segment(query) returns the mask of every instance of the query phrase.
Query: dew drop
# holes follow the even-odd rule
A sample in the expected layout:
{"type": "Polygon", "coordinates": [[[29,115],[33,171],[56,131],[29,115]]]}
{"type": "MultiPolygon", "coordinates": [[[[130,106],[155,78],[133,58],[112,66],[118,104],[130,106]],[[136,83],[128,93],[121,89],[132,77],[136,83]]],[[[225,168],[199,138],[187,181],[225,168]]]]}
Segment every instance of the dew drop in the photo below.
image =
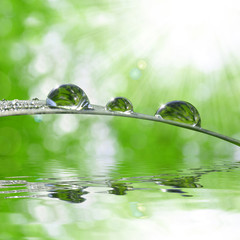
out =
{"type": "Polygon", "coordinates": [[[89,100],[87,96],[83,90],[77,86],[73,84],[63,84],[65,85],[60,85],[59,87],[54,89],[49,93],[47,97],[46,104],[51,107],[58,107],[68,109],[75,109],[79,110],[88,108],[90,104],[89,100]]]}
{"type": "Polygon", "coordinates": [[[196,108],[191,104],[187,102],[183,101],[172,101],[165,104],[158,109],[155,115],[157,117],[162,118],[166,120],[170,120],[188,124],[199,127],[201,127],[201,120],[200,115],[196,108]]]}
{"type": "Polygon", "coordinates": [[[126,112],[131,112],[129,113],[133,112],[133,106],[131,102],[127,99],[123,97],[117,97],[113,99],[107,103],[106,108],[109,111],[126,112]]]}

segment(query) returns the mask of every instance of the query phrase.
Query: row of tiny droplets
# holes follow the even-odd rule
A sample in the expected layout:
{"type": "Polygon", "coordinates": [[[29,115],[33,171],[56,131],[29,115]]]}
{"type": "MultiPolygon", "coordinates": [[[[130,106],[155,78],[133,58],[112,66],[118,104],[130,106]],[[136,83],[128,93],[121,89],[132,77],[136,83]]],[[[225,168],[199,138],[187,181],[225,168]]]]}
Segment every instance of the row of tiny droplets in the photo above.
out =
{"type": "Polygon", "coordinates": [[[45,105],[41,102],[43,101],[39,101],[39,99],[35,98],[31,100],[15,100],[9,101],[4,99],[1,101],[0,102],[0,110],[1,112],[8,111],[15,111],[29,109],[35,109],[44,108],[45,105]]]}

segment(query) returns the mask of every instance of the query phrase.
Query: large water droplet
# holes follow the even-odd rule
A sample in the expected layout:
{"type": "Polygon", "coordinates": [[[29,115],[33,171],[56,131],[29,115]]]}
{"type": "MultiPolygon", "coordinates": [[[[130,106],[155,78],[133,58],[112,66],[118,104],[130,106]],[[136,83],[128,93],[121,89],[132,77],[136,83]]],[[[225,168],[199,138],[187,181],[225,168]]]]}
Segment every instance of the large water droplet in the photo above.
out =
{"type": "Polygon", "coordinates": [[[196,108],[191,104],[187,102],[183,101],[173,101],[166,104],[165,104],[158,109],[155,115],[157,117],[158,117],[162,118],[166,120],[170,120],[188,124],[199,127],[201,127],[201,120],[200,115],[196,108]]]}
{"type": "Polygon", "coordinates": [[[123,97],[117,97],[113,99],[107,103],[106,108],[109,111],[126,112],[133,112],[133,106],[131,102],[127,99],[123,97]]]}
{"type": "Polygon", "coordinates": [[[75,109],[79,110],[88,108],[90,104],[89,100],[87,96],[83,90],[77,86],[73,84],[63,84],[65,85],[60,85],[58,88],[54,89],[49,93],[47,97],[46,104],[51,107],[57,107],[69,109],[75,109]]]}

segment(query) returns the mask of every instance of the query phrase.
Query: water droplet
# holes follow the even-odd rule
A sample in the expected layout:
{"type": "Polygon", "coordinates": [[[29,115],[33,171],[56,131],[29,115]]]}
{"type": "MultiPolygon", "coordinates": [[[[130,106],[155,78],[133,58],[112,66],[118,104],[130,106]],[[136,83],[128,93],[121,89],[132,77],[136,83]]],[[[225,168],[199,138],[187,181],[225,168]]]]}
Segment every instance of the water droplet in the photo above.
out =
{"type": "Polygon", "coordinates": [[[127,99],[123,97],[117,97],[113,99],[107,103],[106,108],[109,111],[126,112],[133,112],[133,106],[131,102],[127,99]]]}
{"type": "Polygon", "coordinates": [[[199,127],[201,127],[201,120],[200,115],[196,108],[191,104],[187,102],[183,101],[172,101],[160,107],[157,111],[155,115],[157,117],[158,117],[162,118],[166,120],[170,120],[188,124],[199,127]]]}
{"type": "Polygon", "coordinates": [[[51,107],[57,107],[69,109],[77,109],[79,110],[88,108],[90,104],[89,100],[87,96],[83,90],[77,86],[73,84],[64,84],[55,89],[52,90],[48,95],[46,102],[47,105],[51,107]]]}
{"type": "Polygon", "coordinates": [[[17,105],[18,109],[20,110],[24,109],[24,101],[20,101],[17,105]]]}

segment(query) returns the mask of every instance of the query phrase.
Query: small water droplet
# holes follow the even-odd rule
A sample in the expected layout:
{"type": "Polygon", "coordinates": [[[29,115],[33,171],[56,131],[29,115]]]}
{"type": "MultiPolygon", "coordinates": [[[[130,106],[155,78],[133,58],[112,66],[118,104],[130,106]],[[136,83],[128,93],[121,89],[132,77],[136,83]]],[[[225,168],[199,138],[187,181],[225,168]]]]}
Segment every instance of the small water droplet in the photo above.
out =
{"type": "Polygon", "coordinates": [[[51,107],[58,107],[68,109],[76,109],[78,110],[85,109],[89,108],[90,103],[88,98],[84,91],[80,88],[77,86],[73,84],[63,84],[65,85],[61,85],[57,88],[52,90],[48,95],[46,102],[47,105],[51,107]]]}
{"type": "Polygon", "coordinates": [[[157,117],[162,118],[166,120],[170,120],[188,124],[199,127],[201,127],[201,120],[200,115],[196,108],[191,104],[187,102],[183,101],[173,101],[166,104],[165,104],[158,109],[155,115],[157,117]]]}
{"type": "Polygon", "coordinates": [[[126,112],[133,112],[133,106],[131,102],[127,99],[123,97],[117,97],[113,99],[107,103],[106,108],[109,111],[126,112]]]}
{"type": "Polygon", "coordinates": [[[24,104],[23,101],[21,101],[17,104],[17,108],[21,110],[24,108],[24,104]]]}

